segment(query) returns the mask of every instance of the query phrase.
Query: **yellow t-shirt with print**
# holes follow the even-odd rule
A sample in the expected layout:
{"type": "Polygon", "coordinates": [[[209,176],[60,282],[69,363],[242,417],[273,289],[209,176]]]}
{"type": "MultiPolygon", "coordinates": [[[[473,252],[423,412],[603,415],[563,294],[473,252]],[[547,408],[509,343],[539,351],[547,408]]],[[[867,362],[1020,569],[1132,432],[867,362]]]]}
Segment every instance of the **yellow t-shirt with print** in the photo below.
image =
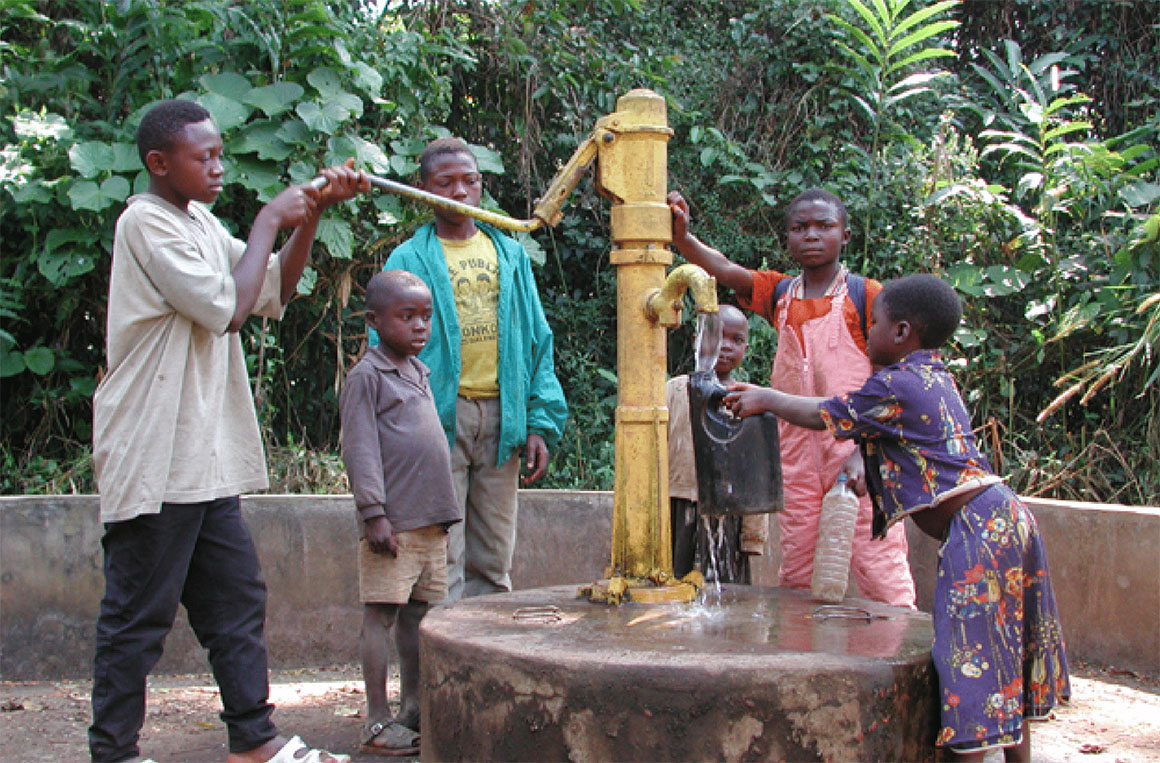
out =
{"type": "Polygon", "coordinates": [[[497,368],[498,362],[498,326],[497,309],[499,294],[499,273],[497,252],[491,238],[478,230],[474,236],[466,240],[450,240],[439,238],[444,253],[456,306],[461,339],[460,355],[461,367],[459,395],[470,398],[493,398],[499,395],[497,368]]]}

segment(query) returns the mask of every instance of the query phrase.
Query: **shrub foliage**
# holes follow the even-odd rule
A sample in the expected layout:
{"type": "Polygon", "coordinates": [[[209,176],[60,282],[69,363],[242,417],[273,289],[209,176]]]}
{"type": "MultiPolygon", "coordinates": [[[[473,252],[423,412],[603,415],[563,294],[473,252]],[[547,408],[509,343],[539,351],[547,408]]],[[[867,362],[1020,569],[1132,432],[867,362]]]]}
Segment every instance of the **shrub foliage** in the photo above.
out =
{"type": "MultiPolygon", "coordinates": [[[[965,322],[949,352],[991,458],[1024,494],[1155,505],[1160,494],[1160,362],[1160,262],[1159,253],[1160,35],[1147,3],[1028,0],[742,0],[725,4],[703,0],[562,0],[558,2],[229,0],[0,0],[5,19],[0,46],[0,241],[0,383],[5,407],[0,454],[3,492],[90,491],[91,395],[102,373],[104,309],[113,225],[126,197],[146,187],[132,135],[143,110],[160,97],[193,97],[214,114],[227,145],[228,183],[214,211],[242,236],[261,202],[350,155],[377,174],[409,182],[422,146],[433,136],[456,133],[472,143],[488,180],[488,204],[522,218],[578,143],[629,88],[648,87],[667,96],[671,126],[670,183],[692,201],[696,233],[747,266],[792,269],[780,238],[785,203],[805,187],[822,184],[845,199],[854,230],[846,262],[880,280],[920,269],[953,281],[967,304],[965,322]]],[[[342,490],[341,468],[336,466],[337,394],[344,374],[364,346],[361,286],[428,212],[379,193],[333,209],[321,227],[312,263],[283,322],[249,321],[243,334],[261,420],[277,473],[296,489],[342,490]]],[[[555,487],[608,488],[612,480],[612,415],[615,404],[615,277],[608,262],[608,204],[583,182],[559,226],[527,238],[557,342],[557,366],[574,412],[547,482],[555,487]]],[[[776,337],[755,317],[748,378],[766,379],[776,337]]],[[[670,335],[670,372],[688,370],[691,320],[670,335]]]]}

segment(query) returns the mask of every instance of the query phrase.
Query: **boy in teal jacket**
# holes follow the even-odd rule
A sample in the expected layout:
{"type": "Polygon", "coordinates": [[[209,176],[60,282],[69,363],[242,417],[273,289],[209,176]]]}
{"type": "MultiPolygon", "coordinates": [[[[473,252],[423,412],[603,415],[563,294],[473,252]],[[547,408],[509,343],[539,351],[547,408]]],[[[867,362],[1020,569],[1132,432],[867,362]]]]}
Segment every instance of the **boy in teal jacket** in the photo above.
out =
{"type": "MultiPolygon", "coordinates": [[[[553,364],[553,335],[543,313],[529,259],[521,244],[492,227],[455,212],[435,209],[435,223],[423,227],[391,253],[384,268],[407,270],[419,276],[432,292],[434,309],[430,340],[418,357],[430,368],[430,381],[439,416],[451,446],[454,483],[465,521],[452,527],[448,553],[449,600],[511,589],[510,571],[515,542],[518,484],[531,485],[546,472],[550,450],[562,434],[568,409],[553,364]],[[524,451],[527,474],[520,480],[520,449],[524,451]]],[[[482,177],[468,145],[458,138],[432,140],[421,155],[419,189],[476,207],[482,194],[482,177]]]]}

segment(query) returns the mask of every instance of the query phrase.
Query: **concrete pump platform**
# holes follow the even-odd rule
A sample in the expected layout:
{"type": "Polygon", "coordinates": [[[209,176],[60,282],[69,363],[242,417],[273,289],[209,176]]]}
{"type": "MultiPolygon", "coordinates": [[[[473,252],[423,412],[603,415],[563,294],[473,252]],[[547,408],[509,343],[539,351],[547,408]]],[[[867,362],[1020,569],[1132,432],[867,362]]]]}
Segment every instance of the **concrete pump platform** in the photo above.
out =
{"type": "Polygon", "coordinates": [[[719,606],[630,603],[615,607],[577,598],[576,586],[558,586],[474,598],[432,610],[422,623],[422,728],[440,730],[424,736],[422,760],[910,760],[932,759],[938,711],[930,648],[932,632],[929,614],[848,598],[842,608],[822,608],[803,590],[725,585],[719,606]]]}

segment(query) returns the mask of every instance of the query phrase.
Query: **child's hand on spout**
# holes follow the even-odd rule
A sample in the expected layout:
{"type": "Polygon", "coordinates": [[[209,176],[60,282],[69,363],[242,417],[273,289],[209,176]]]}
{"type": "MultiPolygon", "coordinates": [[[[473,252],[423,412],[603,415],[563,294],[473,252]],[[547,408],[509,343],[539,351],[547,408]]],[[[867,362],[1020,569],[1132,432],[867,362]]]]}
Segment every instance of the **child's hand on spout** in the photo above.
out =
{"type": "Polygon", "coordinates": [[[729,391],[723,399],[723,405],[739,418],[750,416],[772,411],[770,400],[773,391],[768,388],[746,383],[737,382],[727,386],[729,391]]]}

